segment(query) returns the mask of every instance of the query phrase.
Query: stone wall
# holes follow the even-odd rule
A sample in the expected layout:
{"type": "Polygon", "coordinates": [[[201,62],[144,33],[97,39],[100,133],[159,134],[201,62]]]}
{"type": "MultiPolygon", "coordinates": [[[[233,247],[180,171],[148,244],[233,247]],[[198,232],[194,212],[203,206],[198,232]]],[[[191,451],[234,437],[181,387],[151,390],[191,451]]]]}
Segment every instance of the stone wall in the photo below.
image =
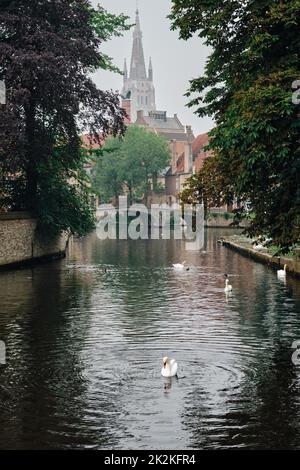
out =
{"type": "Polygon", "coordinates": [[[283,269],[284,265],[287,265],[287,270],[289,274],[295,277],[300,278],[300,260],[298,256],[294,258],[288,258],[276,256],[272,256],[271,254],[262,252],[255,251],[250,243],[251,242],[242,242],[239,238],[233,237],[229,237],[223,241],[223,245],[241,254],[261,263],[266,264],[276,269],[283,269]]]}
{"type": "Polygon", "coordinates": [[[35,232],[36,226],[36,220],[32,219],[28,213],[4,213],[0,215],[0,267],[12,266],[16,265],[23,264],[44,258],[50,258],[64,255],[66,250],[68,236],[64,235],[54,240],[44,240],[37,236],[35,232]]]}

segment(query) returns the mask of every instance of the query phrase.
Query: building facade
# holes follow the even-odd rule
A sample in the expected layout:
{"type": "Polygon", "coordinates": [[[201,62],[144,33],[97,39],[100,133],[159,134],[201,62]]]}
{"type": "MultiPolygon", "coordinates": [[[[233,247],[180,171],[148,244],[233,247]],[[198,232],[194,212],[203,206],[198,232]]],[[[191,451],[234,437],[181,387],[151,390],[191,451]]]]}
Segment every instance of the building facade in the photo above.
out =
{"type": "Polygon", "coordinates": [[[208,158],[213,155],[212,151],[211,150],[207,150],[206,148],[209,144],[209,135],[206,133],[202,134],[200,134],[194,141],[192,146],[193,162],[193,167],[194,173],[198,172],[202,169],[204,161],[208,158]]]}
{"type": "Polygon", "coordinates": [[[192,175],[193,171],[192,145],[194,137],[191,126],[184,126],[181,122],[176,114],[171,117],[167,116],[167,111],[153,111],[145,116],[143,110],[139,110],[136,125],[143,126],[151,130],[166,139],[170,148],[171,159],[169,167],[165,169],[163,176],[165,187],[165,197],[163,202],[173,203],[178,201],[178,195],[182,190],[186,179],[192,175]]]}

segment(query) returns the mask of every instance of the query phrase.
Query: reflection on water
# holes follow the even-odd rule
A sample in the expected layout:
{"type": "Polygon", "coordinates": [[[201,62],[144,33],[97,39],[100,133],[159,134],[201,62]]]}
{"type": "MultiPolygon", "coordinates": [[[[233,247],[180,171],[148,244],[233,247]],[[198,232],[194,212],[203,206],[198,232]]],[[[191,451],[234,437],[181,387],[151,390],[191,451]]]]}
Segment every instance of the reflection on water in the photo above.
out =
{"type": "Polygon", "coordinates": [[[220,232],[212,230],[208,232],[204,253],[184,252],[184,243],[172,241],[98,241],[95,234],[85,239],[73,242],[67,260],[19,271],[0,273],[0,339],[7,343],[7,366],[0,366],[0,448],[162,448],[169,449],[190,448],[211,449],[234,448],[300,448],[300,367],[294,366],[291,360],[293,340],[300,339],[300,282],[288,279],[286,286],[278,280],[274,271],[232,252],[217,244],[220,232]],[[177,358],[180,378],[165,379],[160,376],[162,356],[177,358]],[[234,290],[230,297],[224,294],[224,272],[229,274],[234,290]],[[171,265],[186,259],[191,271],[173,271],[171,265]]]}

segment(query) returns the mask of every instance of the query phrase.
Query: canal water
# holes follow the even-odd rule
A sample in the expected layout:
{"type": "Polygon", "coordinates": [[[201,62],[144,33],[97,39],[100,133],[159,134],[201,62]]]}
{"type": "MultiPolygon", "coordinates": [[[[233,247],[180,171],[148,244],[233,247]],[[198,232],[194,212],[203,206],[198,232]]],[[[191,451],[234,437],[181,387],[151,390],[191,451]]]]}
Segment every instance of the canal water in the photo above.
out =
{"type": "Polygon", "coordinates": [[[72,241],[67,259],[28,269],[0,273],[0,339],[7,344],[7,364],[0,366],[0,449],[249,449],[300,448],[300,367],[292,363],[292,343],[300,338],[300,282],[288,279],[286,285],[278,280],[273,270],[245,258],[217,244],[220,232],[211,229],[206,235],[204,252],[186,252],[184,243],[179,241],[99,241],[95,233],[82,240],[72,241]],[[162,357],[167,355],[178,360],[179,379],[164,379],[161,375],[162,357]],[[224,290],[224,273],[228,273],[234,289],[232,296],[227,299],[224,290]],[[174,272],[172,264],[186,259],[191,271],[174,272]]]}

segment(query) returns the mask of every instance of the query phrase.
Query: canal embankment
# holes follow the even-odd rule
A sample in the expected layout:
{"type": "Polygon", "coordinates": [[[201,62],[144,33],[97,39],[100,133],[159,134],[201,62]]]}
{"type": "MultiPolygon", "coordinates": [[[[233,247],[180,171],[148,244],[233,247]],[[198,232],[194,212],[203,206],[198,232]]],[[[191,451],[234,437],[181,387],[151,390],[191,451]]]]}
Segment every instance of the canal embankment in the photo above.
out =
{"type": "Polygon", "coordinates": [[[0,269],[4,269],[18,267],[46,260],[65,256],[68,240],[67,233],[52,240],[42,238],[38,235],[36,230],[37,222],[28,212],[13,212],[11,213],[0,213],[0,269]]]}
{"type": "MultiPolygon", "coordinates": [[[[206,228],[227,228],[231,229],[236,230],[236,226],[234,224],[233,226],[234,218],[234,214],[231,212],[226,212],[218,211],[214,210],[208,214],[206,221],[205,219],[205,224],[206,228]]],[[[249,225],[248,220],[244,220],[240,223],[239,228],[244,229],[249,225]]]]}
{"type": "Polygon", "coordinates": [[[258,262],[268,265],[273,268],[278,270],[286,265],[287,267],[287,272],[291,275],[295,277],[300,278],[300,256],[296,254],[292,255],[284,256],[277,256],[271,253],[269,248],[265,247],[260,250],[254,248],[252,240],[244,236],[238,235],[234,235],[224,238],[222,241],[223,246],[224,246],[258,262]]]}

